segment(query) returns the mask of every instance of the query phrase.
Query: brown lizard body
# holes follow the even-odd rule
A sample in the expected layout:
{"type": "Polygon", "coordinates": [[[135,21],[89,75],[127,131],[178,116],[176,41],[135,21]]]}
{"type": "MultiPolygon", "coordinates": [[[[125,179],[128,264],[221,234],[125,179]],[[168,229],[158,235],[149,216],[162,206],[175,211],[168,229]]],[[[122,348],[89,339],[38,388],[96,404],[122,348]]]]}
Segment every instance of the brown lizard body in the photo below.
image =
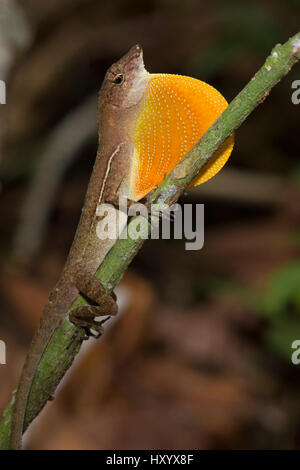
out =
{"type": "MultiPolygon", "coordinates": [[[[12,421],[11,448],[20,449],[27,401],[31,386],[38,365],[50,338],[62,322],[68,309],[79,293],[91,300],[95,305],[88,305],[73,309],[70,314],[70,320],[76,325],[90,332],[90,328],[100,333],[102,332],[101,322],[96,322],[95,317],[103,315],[113,315],[117,313],[116,303],[94,275],[109,250],[117,240],[112,237],[105,239],[98,238],[96,229],[101,220],[96,209],[101,205],[110,203],[117,207],[117,217],[120,212],[118,203],[125,199],[132,201],[140,200],[152,189],[161,182],[164,177],[189,150],[227,106],[227,102],[217,90],[203,82],[189,77],[163,74],[149,74],[144,67],[141,48],[135,45],[124,57],[110,67],[105,77],[99,96],[99,146],[95,163],[89,184],[80,220],[71,249],[60,279],[51,293],[29,351],[16,395],[12,421]]],[[[229,157],[233,146],[233,135],[222,146],[208,165],[203,168],[192,183],[194,185],[200,184],[216,174],[229,157]]]]}
{"type": "Polygon", "coordinates": [[[115,241],[111,239],[99,240],[95,229],[100,219],[96,214],[99,204],[116,202],[119,196],[128,198],[133,148],[130,123],[134,120],[139,111],[144,94],[148,75],[144,68],[141,48],[135,45],[128,53],[108,70],[99,95],[99,147],[76,234],[61,276],[51,293],[42,315],[40,323],[32,342],[22,374],[19,387],[16,393],[12,422],[11,449],[20,449],[27,401],[33,379],[38,365],[45,349],[54,332],[61,324],[68,308],[80,292],[98,305],[79,307],[71,312],[70,319],[79,326],[101,332],[101,323],[94,320],[95,316],[117,314],[116,304],[111,295],[106,292],[99,281],[94,277],[94,273],[115,241]]]}

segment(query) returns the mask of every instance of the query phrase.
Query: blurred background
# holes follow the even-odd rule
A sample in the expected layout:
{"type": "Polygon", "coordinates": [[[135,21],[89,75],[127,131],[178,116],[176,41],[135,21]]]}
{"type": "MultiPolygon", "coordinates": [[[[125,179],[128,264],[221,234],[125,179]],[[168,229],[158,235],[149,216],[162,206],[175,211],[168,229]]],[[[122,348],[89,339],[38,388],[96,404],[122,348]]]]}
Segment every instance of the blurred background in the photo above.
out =
{"type": "MultiPolygon", "coordinates": [[[[291,103],[292,82],[300,78],[299,64],[284,78],[267,99],[238,130],[233,154],[223,171],[210,181],[186,193],[181,202],[205,203],[205,245],[201,251],[185,251],[184,240],[148,240],[133,262],[117,290],[121,313],[101,340],[87,342],[59,388],[56,399],[47,406],[26,435],[26,447],[32,449],[161,449],[207,449],[300,448],[300,367],[291,362],[291,343],[300,337],[300,206],[299,119],[300,107],[291,103]]],[[[23,362],[43,307],[65,261],[77,224],[97,148],[96,115],[97,94],[107,68],[137,42],[143,46],[147,71],[189,75],[207,81],[231,101],[262,64],[274,45],[285,41],[299,30],[299,0],[241,2],[235,1],[157,0],[141,1],[54,0],[43,2],[36,0],[0,0],[0,78],[7,83],[7,104],[0,106],[1,198],[0,337],[7,345],[7,365],[0,365],[0,411],[6,406],[17,383],[23,362]]]]}

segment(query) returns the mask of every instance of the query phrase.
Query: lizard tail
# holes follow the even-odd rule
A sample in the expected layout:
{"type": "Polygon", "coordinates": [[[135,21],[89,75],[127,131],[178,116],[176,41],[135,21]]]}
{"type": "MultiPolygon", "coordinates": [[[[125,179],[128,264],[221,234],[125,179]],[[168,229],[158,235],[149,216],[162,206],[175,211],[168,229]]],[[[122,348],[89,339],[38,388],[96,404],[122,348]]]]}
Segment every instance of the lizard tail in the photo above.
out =
{"type": "Polygon", "coordinates": [[[51,337],[58,325],[46,325],[48,319],[45,311],[44,313],[39,326],[35,334],[23,368],[18,388],[16,392],[12,415],[11,436],[10,444],[12,450],[20,450],[22,447],[22,436],[24,428],[25,413],[27,402],[31,387],[38,365],[46,347],[51,337]]]}

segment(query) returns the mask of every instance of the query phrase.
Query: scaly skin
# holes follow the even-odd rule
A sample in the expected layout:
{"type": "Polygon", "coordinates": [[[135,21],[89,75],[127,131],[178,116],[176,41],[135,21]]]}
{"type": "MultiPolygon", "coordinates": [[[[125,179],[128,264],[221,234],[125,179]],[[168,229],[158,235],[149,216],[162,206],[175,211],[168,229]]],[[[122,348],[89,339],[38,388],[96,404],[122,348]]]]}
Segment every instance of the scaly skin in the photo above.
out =
{"type": "MultiPolygon", "coordinates": [[[[96,214],[97,205],[115,200],[116,196],[128,197],[133,148],[131,137],[131,128],[140,109],[145,92],[148,75],[144,68],[140,46],[135,46],[118,62],[108,70],[99,95],[99,148],[86,196],[80,220],[68,258],[59,281],[51,293],[43,313],[39,327],[33,339],[22,374],[16,395],[12,420],[11,449],[20,449],[27,401],[34,375],[38,364],[49,340],[64,318],[67,308],[80,292],[100,305],[94,307],[88,306],[72,313],[72,320],[79,326],[90,326],[97,330],[97,324],[92,318],[98,314],[109,315],[116,314],[117,310],[115,303],[98,282],[93,275],[115,241],[110,239],[100,241],[95,231],[100,219],[96,214]],[[113,81],[122,74],[125,78],[121,85],[113,81]],[[86,313],[87,321],[83,320],[86,313]]],[[[102,332],[100,323],[98,332],[102,332]]]]}
{"type": "MultiPolygon", "coordinates": [[[[134,167],[132,172],[131,199],[135,200],[145,196],[153,187],[160,185],[165,175],[170,173],[174,167],[188,152],[220,115],[228,105],[226,100],[216,89],[204,82],[193,78],[179,75],[163,74],[151,74],[147,94],[137,121],[134,136],[134,167]]],[[[233,147],[233,134],[224,143],[192,182],[191,186],[195,186],[205,182],[212,177],[221,169],[228,159],[233,147]]]]}
{"type": "MultiPolygon", "coordinates": [[[[97,304],[74,309],[70,315],[70,320],[78,326],[102,332],[101,322],[94,321],[95,316],[117,314],[117,308],[114,300],[103,288],[93,275],[116,240],[112,239],[100,240],[97,236],[96,227],[101,221],[96,211],[99,204],[111,203],[116,204],[119,197],[137,202],[162,181],[164,177],[191,148],[223,111],[228,104],[218,91],[205,83],[195,79],[176,75],[158,74],[150,75],[144,68],[141,48],[135,45],[128,53],[108,70],[99,94],[99,145],[95,163],[89,184],[80,220],[69,255],[59,281],[51,293],[29,351],[16,395],[12,420],[11,449],[20,449],[27,401],[34,375],[44,351],[52,335],[62,322],[69,306],[75,299],[79,292],[97,304]]],[[[193,181],[193,185],[200,184],[216,174],[228,159],[233,147],[233,135],[223,145],[210,162],[193,181]]]]}

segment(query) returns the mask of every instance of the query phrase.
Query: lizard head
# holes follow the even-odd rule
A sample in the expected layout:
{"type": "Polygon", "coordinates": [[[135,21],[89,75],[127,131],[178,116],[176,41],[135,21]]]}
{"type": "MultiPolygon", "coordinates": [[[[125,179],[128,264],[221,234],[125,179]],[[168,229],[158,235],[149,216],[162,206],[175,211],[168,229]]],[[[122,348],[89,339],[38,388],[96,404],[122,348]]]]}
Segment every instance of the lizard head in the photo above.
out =
{"type": "Polygon", "coordinates": [[[99,101],[105,104],[117,109],[123,108],[127,109],[139,103],[144,96],[146,92],[149,75],[144,66],[143,59],[143,51],[139,45],[135,45],[130,49],[128,53],[110,67],[107,72],[100,90],[99,101]]]}

